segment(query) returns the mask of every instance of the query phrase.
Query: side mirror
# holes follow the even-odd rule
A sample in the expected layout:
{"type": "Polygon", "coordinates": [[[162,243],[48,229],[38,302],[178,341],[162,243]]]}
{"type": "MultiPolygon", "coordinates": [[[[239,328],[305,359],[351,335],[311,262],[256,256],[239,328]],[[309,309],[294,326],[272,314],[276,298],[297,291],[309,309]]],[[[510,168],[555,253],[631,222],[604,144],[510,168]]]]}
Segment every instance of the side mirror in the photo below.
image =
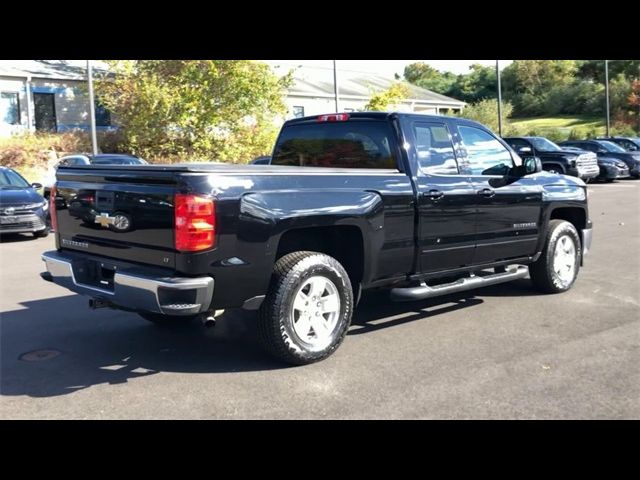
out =
{"type": "Polygon", "coordinates": [[[531,148],[527,146],[522,146],[524,147],[520,147],[516,150],[519,155],[526,156],[530,155],[532,153],[532,149],[531,148]]]}
{"type": "Polygon", "coordinates": [[[35,182],[37,183],[33,183],[32,182],[31,187],[37,190],[38,189],[40,189],[44,186],[40,183],[39,183],[35,182]]]}
{"type": "Polygon", "coordinates": [[[539,157],[528,157],[523,160],[524,166],[525,175],[528,175],[540,172],[542,171],[542,163],[539,157]]]}

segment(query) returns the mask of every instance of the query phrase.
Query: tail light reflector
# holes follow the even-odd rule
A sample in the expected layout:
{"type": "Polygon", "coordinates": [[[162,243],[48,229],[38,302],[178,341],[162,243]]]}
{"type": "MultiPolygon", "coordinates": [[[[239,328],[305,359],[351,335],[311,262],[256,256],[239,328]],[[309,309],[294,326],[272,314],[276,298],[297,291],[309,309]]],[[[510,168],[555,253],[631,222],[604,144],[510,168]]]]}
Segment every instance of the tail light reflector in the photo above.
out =
{"type": "Polygon", "coordinates": [[[339,114],[333,114],[321,115],[317,117],[317,122],[329,122],[346,121],[350,118],[348,113],[341,113],[339,114]]]}
{"type": "Polygon", "coordinates": [[[199,195],[187,194],[176,194],[175,199],[175,246],[176,250],[186,252],[192,252],[205,250],[211,248],[215,245],[215,208],[213,199],[199,195]]]}

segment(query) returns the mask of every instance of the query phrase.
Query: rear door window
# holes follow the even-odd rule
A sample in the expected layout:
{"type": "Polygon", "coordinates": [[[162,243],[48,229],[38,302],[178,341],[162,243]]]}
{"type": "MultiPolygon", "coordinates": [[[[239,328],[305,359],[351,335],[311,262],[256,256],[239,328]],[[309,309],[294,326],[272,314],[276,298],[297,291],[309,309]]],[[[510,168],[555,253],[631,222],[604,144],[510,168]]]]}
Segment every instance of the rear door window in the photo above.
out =
{"type": "Polygon", "coordinates": [[[428,122],[416,122],[413,127],[419,166],[425,174],[454,175],[459,173],[454,153],[453,145],[449,131],[446,125],[442,123],[428,122]]]}
{"type": "Polygon", "coordinates": [[[398,169],[396,150],[392,128],[388,122],[371,120],[350,120],[341,122],[332,122],[293,124],[284,128],[276,145],[271,163],[273,165],[351,168],[386,169],[398,169]]]}

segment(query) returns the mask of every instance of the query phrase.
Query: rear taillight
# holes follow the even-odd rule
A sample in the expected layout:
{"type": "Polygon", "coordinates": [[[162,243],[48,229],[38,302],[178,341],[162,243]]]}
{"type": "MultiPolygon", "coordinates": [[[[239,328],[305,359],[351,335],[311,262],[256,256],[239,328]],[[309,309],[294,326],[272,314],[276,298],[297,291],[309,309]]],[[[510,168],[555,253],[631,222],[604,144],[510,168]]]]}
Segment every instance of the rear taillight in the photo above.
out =
{"type": "Polygon", "coordinates": [[[49,199],[49,209],[50,215],[51,227],[53,231],[57,232],[57,223],[56,198],[57,190],[55,184],[51,189],[49,199]]]}
{"type": "Polygon", "coordinates": [[[349,114],[345,113],[342,113],[338,114],[333,114],[321,115],[317,117],[317,122],[328,122],[347,121],[349,118],[349,114]]]}
{"type": "Polygon", "coordinates": [[[205,250],[213,247],[215,243],[215,212],[214,201],[210,198],[198,195],[186,194],[176,194],[175,199],[175,248],[179,251],[191,252],[205,250]]]}

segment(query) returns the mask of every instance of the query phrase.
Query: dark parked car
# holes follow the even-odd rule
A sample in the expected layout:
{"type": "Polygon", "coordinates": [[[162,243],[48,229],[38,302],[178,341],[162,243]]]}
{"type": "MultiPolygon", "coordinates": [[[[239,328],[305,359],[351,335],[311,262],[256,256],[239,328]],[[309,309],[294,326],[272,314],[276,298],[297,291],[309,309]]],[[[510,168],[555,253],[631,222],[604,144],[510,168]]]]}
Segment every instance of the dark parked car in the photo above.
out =
{"type": "Polygon", "coordinates": [[[37,237],[44,237],[48,235],[49,231],[47,224],[48,203],[36,190],[43,186],[37,183],[30,184],[19,174],[15,170],[0,166],[0,233],[31,233],[37,237]]]}
{"type": "Polygon", "coordinates": [[[577,152],[573,150],[567,150],[563,149],[553,142],[543,137],[509,137],[504,139],[521,157],[534,156],[540,158],[544,170],[554,173],[565,174],[577,177],[587,181],[597,177],[600,172],[596,155],[587,151],[577,152]]]}
{"type": "Polygon", "coordinates": [[[618,160],[623,162],[627,165],[630,175],[635,178],[640,178],[640,152],[627,152],[621,147],[609,141],[601,140],[573,140],[561,142],[559,145],[569,147],[574,147],[596,153],[599,160],[603,159],[618,160]]]}
{"type": "Polygon", "coordinates": [[[44,197],[48,199],[52,185],[55,183],[55,176],[58,167],[63,166],[98,165],[143,165],[149,163],[145,160],[134,155],[120,154],[99,154],[95,155],[87,154],[76,154],[63,157],[47,174],[44,183],[44,197]]]}
{"type": "Polygon", "coordinates": [[[628,137],[605,137],[601,138],[597,138],[594,140],[602,140],[611,142],[621,147],[625,150],[629,152],[636,152],[640,151],[640,138],[628,137]]]}
{"type": "Polygon", "coordinates": [[[593,238],[585,183],[578,178],[541,171],[541,163],[532,157],[523,161],[506,143],[480,123],[460,118],[403,113],[359,112],[300,118],[284,122],[269,165],[193,164],[126,166],[71,166],[58,169],[52,220],[56,225],[56,249],[42,254],[47,268],[42,277],[90,298],[90,306],[118,308],[136,312],[153,323],[176,324],[195,317],[210,325],[218,310],[230,308],[258,309],[258,336],[268,352],[292,364],[307,364],[330,356],[344,339],[363,290],[387,288],[393,301],[413,301],[529,277],[540,292],[559,293],[571,289],[593,238]],[[76,198],[85,203],[74,212],[57,205],[71,204],[76,198]],[[127,215],[128,229],[117,226],[121,215],[127,215]]]}

